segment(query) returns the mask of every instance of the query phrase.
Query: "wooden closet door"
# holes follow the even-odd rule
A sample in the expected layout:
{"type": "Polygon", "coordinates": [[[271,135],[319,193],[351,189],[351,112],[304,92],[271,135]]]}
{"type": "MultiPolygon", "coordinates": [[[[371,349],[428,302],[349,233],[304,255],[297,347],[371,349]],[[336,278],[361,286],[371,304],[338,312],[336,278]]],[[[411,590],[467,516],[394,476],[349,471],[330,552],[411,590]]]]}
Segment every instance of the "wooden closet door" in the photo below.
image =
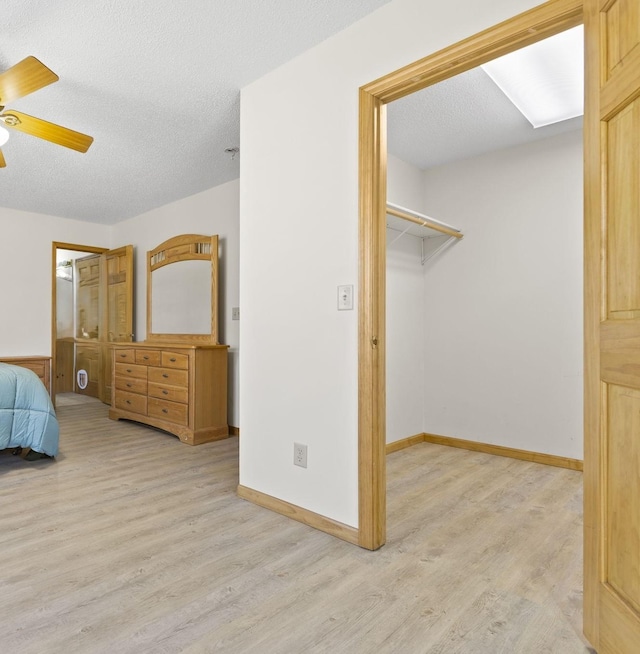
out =
{"type": "Polygon", "coordinates": [[[585,632],[600,654],[640,652],[640,3],[636,0],[585,0],[585,15],[587,51],[586,172],[586,273],[585,464],[585,632]]]}
{"type": "Polygon", "coordinates": [[[131,342],[133,338],[133,245],[128,245],[107,252],[102,255],[103,267],[103,274],[104,302],[102,319],[103,327],[102,372],[100,394],[100,399],[107,404],[111,404],[112,365],[112,348],[108,343],[121,342],[131,342]]]}

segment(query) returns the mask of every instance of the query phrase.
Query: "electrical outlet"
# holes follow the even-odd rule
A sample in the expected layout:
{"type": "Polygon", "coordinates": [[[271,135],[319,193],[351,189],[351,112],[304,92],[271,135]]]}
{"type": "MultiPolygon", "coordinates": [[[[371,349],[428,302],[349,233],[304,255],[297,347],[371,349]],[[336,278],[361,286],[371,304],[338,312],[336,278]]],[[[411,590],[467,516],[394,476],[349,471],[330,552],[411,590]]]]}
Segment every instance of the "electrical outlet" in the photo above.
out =
{"type": "Polygon", "coordinates": [[[342,285],[338,287],[338,311],[353,310],[354,289],[353,285],[342,285]]]}
{"type": "Polygon", "coordinates": [[[307,468],[307,445],[304,444],[294,443],[294,465],[305,468],[307,468]]]}
{"type": "Polygon", "coordinates": [[[240,308],[238,307],[233,307],[232,310],[232,320],[239,320],[240,318],[240,308]]]}

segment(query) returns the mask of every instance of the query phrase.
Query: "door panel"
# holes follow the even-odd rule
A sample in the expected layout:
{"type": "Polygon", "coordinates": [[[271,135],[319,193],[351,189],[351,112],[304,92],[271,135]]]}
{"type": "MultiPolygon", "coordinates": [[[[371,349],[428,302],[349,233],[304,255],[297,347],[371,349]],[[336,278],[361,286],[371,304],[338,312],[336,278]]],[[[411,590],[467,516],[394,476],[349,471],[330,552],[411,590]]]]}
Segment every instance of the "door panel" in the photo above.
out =
{"type": "Polygon", "coordinates": [[[640,643],[640,3],[636,0],[585,0],[587,92],[585,123],[586,198],[585,246],[586,327],[585,396],[585,631],[600,654],[629,654],[639,651],[640,643]]]}
{"type": "Polygon", "coordinates": [[[133,278],[133,246],[129,245],[118,249],[110,251],[105,254],[105,260],[107,291],[107,309],[106,313],[107,341],[112,342],[130,342],[133,336],[132,331],[133,323],[132,319],[133,309],[132,298],[133,278]]]}
{"type": "Polygon", "coordinates": [[[81,394],[99,398],[100,379],[102,372],[101,367],[100,346],[96,343],[90,343],[82,344],[78,343],[76,346],[76,370],[86,370],[88,381],[86,388],[82,390],[75,379],[75,392],[81,394]]]}
{"type": "Polygon", "coordinates": [[[102,255],[104,275],[103,284],[105,299],[102,318],[103,328],[102,371],[100,389],[100,399],[107,404],[111,404],[112,369],[112,348],[108,343],[119,342],[131,342],[133,338],[133,245],[129,245],[109,251],[102,255]]]}
{"type": "Polygon", "coordinates": [[[605,24],[605,36],[608,40],[607,55],[606,63],[608,76],[612,75],[619,64],[627,57],[640,41],[640,6],[636,0],[617,0],[604,12],[605,24]]]}
{"type": "Polygon", "coordinates": [[[640,146],[640,99],[632,102],[610,120],[607,126],[607,173],[609,188],[607,199],[607,205],[608,311],[610,319],[640,318],[640,222],[634,208],[639,206],[638,202],[640,162],[635,154],[640,146]]]}
{"type": "Polygon", "coordinates": [[[76,298],[76,338],[95,339],[99,338],[100,308],[100,255],[92,255],[75,260],[76,298]]]}
{"type": "Polygon", "coordinates": [[[618,595],[635,610],[640,612],[640,543],[638,539],[640,532],[640,512],[633,510],[633,498],[640,497],[640,438],[640,389],[609,384],[608,389],[607,414],[608,420],[606,436],[607,450],[605,473],[607,506],[606,540],[608,545],[606,550],[605,569],[607,582],[618,595]]]}

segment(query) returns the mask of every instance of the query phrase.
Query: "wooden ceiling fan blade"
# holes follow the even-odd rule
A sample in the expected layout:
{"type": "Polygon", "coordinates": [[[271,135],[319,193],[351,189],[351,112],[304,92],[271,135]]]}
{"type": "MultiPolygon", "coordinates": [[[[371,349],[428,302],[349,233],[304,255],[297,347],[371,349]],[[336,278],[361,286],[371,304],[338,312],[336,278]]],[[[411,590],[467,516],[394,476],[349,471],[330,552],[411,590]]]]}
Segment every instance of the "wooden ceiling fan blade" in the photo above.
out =
{"type": "Polygon", "coordinates": [[[0,168],[6,167],[6,162],[4,158],[4,156],[1,150],[0,151],[0,168]]]}
{"type": "Polygon", "coordinates": [[[33,56],[29,56],[0,75],[0,106],[5,106],[10,102],[27,95],[54,82],[58,81],[59,77],[33,56]]]}
{"type": "Polygon", "coordinates": [[[3,119],[6,126],[51,142],[83,153],[87,151],[93,141],[92,137],[55,124],[15,111],[11,110],[4,113],[0,116],[3,119]]]}

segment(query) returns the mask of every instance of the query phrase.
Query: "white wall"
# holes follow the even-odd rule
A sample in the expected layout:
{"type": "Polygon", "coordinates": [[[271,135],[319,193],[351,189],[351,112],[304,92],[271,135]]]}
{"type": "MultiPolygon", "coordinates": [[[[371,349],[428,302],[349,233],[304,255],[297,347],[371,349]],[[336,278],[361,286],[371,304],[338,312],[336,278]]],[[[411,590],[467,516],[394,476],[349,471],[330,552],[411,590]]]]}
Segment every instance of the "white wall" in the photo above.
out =
{"type": "Polygon", "coordinates": [[[425,266],[425,432],[580,459],[582,457],[582,134],[580,130],[544,140],[425,171],[425,209],[428,214],[463,228],[464,239],[425,266]]]}
{"type": "Polygon", "coordinates": [[[0,256],[3,272],[0,284],[2,303],[2,319],[0,323],[0,355],[5,356],[51,355],[52,242],[56,241],[100,247],[110,247],[110,227],[51,216],[21,211],[0,207],[0,256]]]}
{"type": "MultiPolygon", "coordinates": [[[[387,229],[386,328],[386,406],[387,410],[386,431],[387,442],[403,439],[423,432],[424,405],[424,276],[421,261],[421,238],[387,229]]],[[[389,154],[387,176],[387,197],[390,202],[419,211],[423,211],[424,179],[422,170],[389,154]]]]}
{"type": "Polygon", "coordinates": [[[244,485],[355,527],[358,521],[357,426],[357,312],[336,312],[336,285],[358,282],[358,87],[387,73],[536,5],[533,0],[396,0],[242,90],[241,103],[241,182],[240,193],[241,291],[244,326],[242,331],[240,481],[244,485]],[[294,440],[309,445],[307,470],[292,465],[294,440]]]}
{"type": "Polygon", "coordinates": [[[56,317],[57,321],[56,334],[56,338],[73,338],[75,334],[74,323],[74,288],[72,279],[68,279],[56,278],[56,296],[57,306],[56,317]]]}
{"type": "Polygon", "coordinates": [[[239,306],[239,210],[238,206],[239,182],[234,180],[114,225],[112,239],[115,247],[133,243],[135,250],[135,306],[134,319],[135,341],[143,341],[146,337],[146,253],[168,238],[184,233],[218,234],[220,249],[219,272],[219,316],[220,342],[230,346],[229,354],[228,418],[230,425],[239,426],[238,362],[239,358],[239,321],[232,321],[232,307],[239,306]]]}

